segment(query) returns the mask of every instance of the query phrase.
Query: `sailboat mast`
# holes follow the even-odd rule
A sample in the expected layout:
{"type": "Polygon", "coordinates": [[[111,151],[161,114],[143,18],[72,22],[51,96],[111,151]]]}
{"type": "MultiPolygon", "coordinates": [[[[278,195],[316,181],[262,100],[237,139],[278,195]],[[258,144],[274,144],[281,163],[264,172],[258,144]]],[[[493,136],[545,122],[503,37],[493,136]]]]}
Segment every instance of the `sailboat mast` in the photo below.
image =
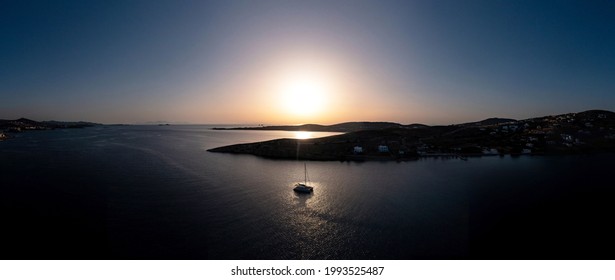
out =
{"type": "Polygon", "coordinates": [[[304,184],[307,185],[307,169],[305,161],[304,164],[304,184]]]}

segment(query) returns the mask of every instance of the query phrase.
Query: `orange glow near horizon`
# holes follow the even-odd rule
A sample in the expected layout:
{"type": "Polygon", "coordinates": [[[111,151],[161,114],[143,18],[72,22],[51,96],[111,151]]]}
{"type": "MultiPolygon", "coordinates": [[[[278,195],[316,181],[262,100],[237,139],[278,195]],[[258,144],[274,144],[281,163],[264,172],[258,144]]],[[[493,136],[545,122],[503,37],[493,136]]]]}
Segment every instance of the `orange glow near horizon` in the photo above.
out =
{"type": "Polygon", "coordinates": [[[217,86],[205,85],[197,89],[203,98],[197,102],[189,99],[183,100],[182,108],[191,108],[182,112],[186,116],[197,114],[207,123],[253,124],[286,125],[309,124],[332,124],[353,121],[399,121],[419,114],[420,108],[407,103],[381,97],[380,92],[394,92],[399,90],[392,87],[382,87],[382,83],[374,83],[364,68],[345,60],[343,55],[335,56],[331,54],[299,51],[285,54],[274,54],[251,67],[245,67],[217,86]],[[207,104],[207,110],[203,110],[202,104],[207,104]]]}

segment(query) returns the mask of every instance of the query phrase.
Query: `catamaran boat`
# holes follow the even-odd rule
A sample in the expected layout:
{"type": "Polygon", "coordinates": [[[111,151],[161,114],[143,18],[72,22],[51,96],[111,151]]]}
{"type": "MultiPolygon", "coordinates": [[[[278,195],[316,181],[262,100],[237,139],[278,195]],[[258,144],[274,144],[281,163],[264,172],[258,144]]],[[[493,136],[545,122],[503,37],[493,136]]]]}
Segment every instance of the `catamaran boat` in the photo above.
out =
{"type": "Polygon", "coordinates": [[[305,176],[304,181],[303,183],[296,183],[294,189],[292,189],[296,192],[303,193],[309,193],[313,192],[313,187],[307,185],[307,168],[305,162],[304,164],[304,172],[305,176]]]}

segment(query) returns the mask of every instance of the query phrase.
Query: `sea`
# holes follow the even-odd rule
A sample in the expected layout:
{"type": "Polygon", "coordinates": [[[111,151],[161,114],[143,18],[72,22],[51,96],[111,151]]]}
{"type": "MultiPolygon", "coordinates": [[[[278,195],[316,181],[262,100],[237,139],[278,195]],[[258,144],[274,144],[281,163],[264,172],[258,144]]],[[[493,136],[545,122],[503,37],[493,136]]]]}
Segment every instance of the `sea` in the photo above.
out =
{"type": "Polygon", "coordinates": [[[131,125],[36,131],[12,134],[13,138],[0,142],[0,258],[7,259],[388,259],[615,259],[613,219],[615,212],[614,154],[604,154],[557,156],[479,157],[463,160],[452,158],[424,158],[414,161],[375,161],[363,162],[276,160],[247,155],[212,153],[208,149],[220,146],[282,138],[324,137],[333,133],[273,131],[211,130],[212,126],[198,125],[143,126],[131,125]],[[304,181],[304,165],[314,194],[293,193],[293,184],[304,181]]]}

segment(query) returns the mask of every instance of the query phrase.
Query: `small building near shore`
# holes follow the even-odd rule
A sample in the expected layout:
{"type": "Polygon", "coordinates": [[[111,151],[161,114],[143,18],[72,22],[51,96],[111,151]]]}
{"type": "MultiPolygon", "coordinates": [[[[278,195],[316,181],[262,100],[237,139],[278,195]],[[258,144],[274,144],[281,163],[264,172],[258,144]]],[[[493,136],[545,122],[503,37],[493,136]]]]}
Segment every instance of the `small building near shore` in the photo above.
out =
{"type": "Polygon", "coordinates": [[[363,152],[363,148],[360,146],[355,146],[353,149],[354,154],[362,154],[363,152]]]}
{"type": "Polygon", "coordinates": [[[389,150],[388,146],[384,145],[379,145],[378,147],[378,151],[381,153],[388,153],[389,151],[389,150]]]}

